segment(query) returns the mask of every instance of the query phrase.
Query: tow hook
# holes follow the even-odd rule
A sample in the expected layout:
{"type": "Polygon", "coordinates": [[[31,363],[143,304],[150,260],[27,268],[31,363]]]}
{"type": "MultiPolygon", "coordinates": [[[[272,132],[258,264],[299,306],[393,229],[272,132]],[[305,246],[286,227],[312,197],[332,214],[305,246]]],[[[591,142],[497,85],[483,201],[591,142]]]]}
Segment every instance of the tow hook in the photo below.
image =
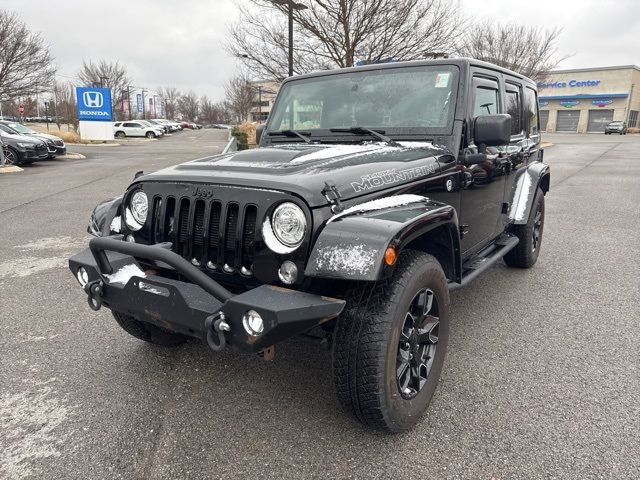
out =
{"type": "Polygon", "coordinates": [[[230,325],[225,321],[225,317],[222,312],[218,312],[206,318],[205,322],[205,326],[207,333],[207,342],[211,349],[215,351],[220,351],[224,349],[226,345],[226,339],[224,333],[230,331],[230,325]]]}
{"type": "Polygon", "coordinates": [[[95,311],[100,310],[103,302],[102,298],[104,285],[101,280],[97,280],[86,284],[84,288],[88,296],[88,303],[91,309],[95,311]]]}

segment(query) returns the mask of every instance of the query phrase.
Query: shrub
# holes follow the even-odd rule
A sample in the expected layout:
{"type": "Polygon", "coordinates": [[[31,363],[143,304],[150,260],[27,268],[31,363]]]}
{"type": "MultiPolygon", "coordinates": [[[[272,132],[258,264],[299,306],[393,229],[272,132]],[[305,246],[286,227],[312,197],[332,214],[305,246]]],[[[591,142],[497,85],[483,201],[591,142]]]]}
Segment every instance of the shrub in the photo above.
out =
{"type": "Polygon", "coordinates": [[[244,150],[248,149],[248,134],[245,132],[240,130],[238,127],[234,127],[232,131],[232,135],[237,138],[237,146],[238,150],[244,150]]]}

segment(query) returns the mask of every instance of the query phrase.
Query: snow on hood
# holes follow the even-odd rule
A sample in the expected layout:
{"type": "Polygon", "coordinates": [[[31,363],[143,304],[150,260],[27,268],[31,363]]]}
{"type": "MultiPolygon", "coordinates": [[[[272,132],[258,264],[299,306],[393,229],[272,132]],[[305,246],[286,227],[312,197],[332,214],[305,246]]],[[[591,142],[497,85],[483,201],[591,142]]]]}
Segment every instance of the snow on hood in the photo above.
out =
{"type": "Polygon", "coordinates": [[[400,146],[396,146],[390,145],[384,142],[368,142],[361,144],[351,144],[325,145],[322,149],[300,155],[293,159],[290,164],[294,165],[319,160],[333,159],[338,157],[349,156],[352,158],[372,152],[380,153],[395,152],[405,149],[418,148],[435,148],[433,144],[429,142],[413,142],[407,141],[405,142],[398,142],[400,146]]]}
{"type": "Polygon", "coordinates": [[[7,138],[12,139],[19,142],[25,143],[40,144],[44,143],[44,141],[29,135],[17,134],[10,134],[5,132],[1,132],[0,135],[3,138],[7,138]]]}
{"type": "Polygon", "coordinates": [[[414,203],[424,202],[428,200],[428,198],[423,196],[411,194],[402,194],[383,198],[370,201],[350,207],[330,218],[327,223],[329,223],[341,217],[363,212],[370,211],[380,210],[389,208],[402,206],[414,203]]]}
{"type": "Polygon", "coordinates": [[[130,264],[122,267],[112,275],[105,275],[109,283],[118,283],[124,285],[126,285],[132,277],[137,276],[135,277],[146,278],[146,274],[135,264],[130,264]]]}

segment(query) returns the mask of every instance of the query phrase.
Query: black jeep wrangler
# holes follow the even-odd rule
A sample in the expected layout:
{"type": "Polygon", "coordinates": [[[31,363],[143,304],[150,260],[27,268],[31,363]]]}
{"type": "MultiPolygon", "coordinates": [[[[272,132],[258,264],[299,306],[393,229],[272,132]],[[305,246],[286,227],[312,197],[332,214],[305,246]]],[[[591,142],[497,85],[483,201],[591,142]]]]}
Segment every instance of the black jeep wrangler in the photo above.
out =
{"type": "Polygon", "coordinates": [[[272,357],[275,343],[308,332],[332,341],[335,382],[340,402],[366,425],[394,432],[406,430],[417,422],[433,397],[443,365],[449,333],[450,290],[463,287],[501,258],[512,267],[531,268],[540,252],[544,220],[544,196],[549,189],[550,171],[541,158],[536,84],[519,74],[469,58],[365,66],[311,74],[285,79],[265,127],[256,132],[260,148],[202,158],[136,178],[123,195],[96,207],[88,228],[93,237],[87,249],[70,258],[69,267],[87,293],[90,308],[108,307],[122,328],[137,338],[160,345],[176,345],[191,337],[203,339],[216,352],[227,346],[272,357]]]}

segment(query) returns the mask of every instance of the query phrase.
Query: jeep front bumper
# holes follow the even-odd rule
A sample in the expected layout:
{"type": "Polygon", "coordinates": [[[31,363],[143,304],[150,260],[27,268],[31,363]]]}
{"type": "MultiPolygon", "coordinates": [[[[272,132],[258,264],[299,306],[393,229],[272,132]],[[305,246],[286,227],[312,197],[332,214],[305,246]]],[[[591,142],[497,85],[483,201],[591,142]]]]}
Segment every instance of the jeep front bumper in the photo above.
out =
{"type": "Polygon", "coordinates": [[[269,285],[265,285],[234,295],[199,269],[169,249],[171,244],[145,245],[126,242],[121,234],[108,237],[97,237],[90,240],[89,247],[69,259],[69,267],[76,278],[81,267],[85,273],[83,284],[91,307],[96,310],[103,306],[175,332],[206,340],[215,351],[220,349],[227,343],[244,351],[259,352],[287,338],[304,332],[340,314],[344,307],[345,301],[269,285]],[[262,318],[263,328],[259,335],[251,335],[243,323],[243,318],[252,309],[262,318]],[[159,275],[161,271],[173,270],[179,280],[159,275]],[[143,273],[139,259],[146,265],[157,265],[157,269],[147,266],[143,273]],[[126,271],[139,273],[127,276],[115,275],[126,271]]]}

